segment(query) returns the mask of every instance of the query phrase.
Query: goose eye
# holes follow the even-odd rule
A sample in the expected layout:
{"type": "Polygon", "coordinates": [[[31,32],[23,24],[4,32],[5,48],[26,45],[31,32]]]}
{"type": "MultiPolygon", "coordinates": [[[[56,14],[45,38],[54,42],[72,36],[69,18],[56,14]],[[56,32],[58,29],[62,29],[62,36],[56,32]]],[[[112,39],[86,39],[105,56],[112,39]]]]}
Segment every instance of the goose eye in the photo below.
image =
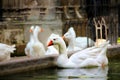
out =
{"type": "Polygon", "coordinates": [[[52,39],[55,41],[57,39],[52,39]]]}

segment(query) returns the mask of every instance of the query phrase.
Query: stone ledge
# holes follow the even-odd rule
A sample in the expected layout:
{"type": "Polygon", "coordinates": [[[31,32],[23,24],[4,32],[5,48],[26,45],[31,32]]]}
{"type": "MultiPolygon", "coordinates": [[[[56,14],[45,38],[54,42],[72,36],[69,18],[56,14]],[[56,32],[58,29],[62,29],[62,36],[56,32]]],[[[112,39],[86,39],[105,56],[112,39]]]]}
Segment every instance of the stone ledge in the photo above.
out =
{"type": "Polygon", "coordinates": [[[111,60],[116,59],[120,59],[120,45],[116,45],[109,47],[107,53],[108,59],[111,60]]]}
{"type": "Polygon", "coordinates": [[[10,58],[12,59],[10,61],[6,61],[0,62],[0,76],[12,74],[16,73],[25,72],[33,70],[44,69],[44,68],[55,67],[55,66],[54,62],[55,56],[50,56],[48,57],[47,55],[46,57],[36,58],[21,57],[10,58]]]}

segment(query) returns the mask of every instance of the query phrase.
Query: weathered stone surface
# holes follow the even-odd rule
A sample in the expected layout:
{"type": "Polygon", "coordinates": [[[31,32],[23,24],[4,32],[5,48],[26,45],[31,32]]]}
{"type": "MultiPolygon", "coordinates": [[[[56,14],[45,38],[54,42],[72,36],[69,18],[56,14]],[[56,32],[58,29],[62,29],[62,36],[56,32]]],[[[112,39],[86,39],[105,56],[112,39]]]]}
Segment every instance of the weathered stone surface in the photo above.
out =
{"type": "Polygon", "coordinates": [[[113,59],[120,59],[120,45],[116,45],[109,47],[107,53],[108,59],[112,60],[113,59]]]}
{"type": "Polygon", "coordinates": [[[17,57],[13,58],[9,61],[0,62],[0,76],[7,75],[15,73],[26,72],[28,71],[41,69],[45,68],[54,67],[55,66],[54,62],[55,56],[48,56],[50,57],[45,56],[47,57],[35,58],[21,57],[17,57]]]}

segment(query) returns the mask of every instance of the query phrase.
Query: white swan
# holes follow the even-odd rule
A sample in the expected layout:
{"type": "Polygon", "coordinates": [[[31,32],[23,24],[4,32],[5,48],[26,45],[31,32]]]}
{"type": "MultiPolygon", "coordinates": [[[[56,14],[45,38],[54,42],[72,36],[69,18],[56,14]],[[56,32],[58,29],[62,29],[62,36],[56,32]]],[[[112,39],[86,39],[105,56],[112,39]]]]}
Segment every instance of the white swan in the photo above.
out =
{"type": "Polygon", "coordinates": [[[45,49],[43,44],[39,41],[38,37],[38,33],[41,32],[42,28],[41,28],[38,26],[36,26],[33,32],[33,38],[34,42],[32,46],[31,44],[30,53],[30,57],[41,57],[45,55],[45,49]]]}
{"type": "Polygon", "coordinates": [[[94,45],[94,41],[89,38],[88,37],[88,42],[87,41],[87,37],[76,37],[75,31],[74,31],[73,27],[70,27],[66,33],[64,34],[64,38],[68,40],[68,46],[67,51],[70,51],[68,52],[72,51],[81,50],[87,48],[87,47],[89,41],[89,46],[93,46],[94,45]]]}
{"type": "Polygon", "coordinates": [[[10,53],[11,53],[15,52],[13,51],[16,50],[15,45],[13,45],[11,46],[6,44],[0,43],[0,61],[10,60],[11,56],[10,58],[10,53]]]}
{"type": "Polygon", "coordinates": [[[31,26],[29,31],[30,33],[30,39],[25,48],[25,53],[29,58],[30,56],[30,50],[31,46],[35,43],[34,42],[33,36],[34,26],[31,26]]]}
{"type": "Polygon", "coordinates": [[[108,60],[106,56],[107,44],[108,46],[109,41],[106,42],[98,47],[95,46],[90,48],[85,49],[73,54],[74,55],[69,56],[71,57],[69,59],[67,55],[66,46],[64,40],[60,37],[55,37],[57,38],[52,38],[49,42],[48,46],[53,45],[58,45],[59,47],[59,53],[60,55],[58,57],[56,62],[59,67],[68,68],[76,68],[80,67],[95,66],[104,66],[108,64],[108,60]],[[98,55],[95,56],[95,57],[90,54],[94,53],[93,54],[97,52],[99,52],[98,55]],[[98,51],[99,47],[100,49],[102,50],[98,51]]]}
{"type": "MultiPolygon", "coordinates": [[[[56,46],[49,46],[48,45],[47,50],[45,54],[46,55],[50,55],[57,54],[58,55],[59,54],[58,49],[59,48],[55,45],[56,46]]],[[[49,41],[52,37],[59,36],[57,35],[53,33],[52,33],[48,39],[47,41],[47,45],[49,41]]]]}

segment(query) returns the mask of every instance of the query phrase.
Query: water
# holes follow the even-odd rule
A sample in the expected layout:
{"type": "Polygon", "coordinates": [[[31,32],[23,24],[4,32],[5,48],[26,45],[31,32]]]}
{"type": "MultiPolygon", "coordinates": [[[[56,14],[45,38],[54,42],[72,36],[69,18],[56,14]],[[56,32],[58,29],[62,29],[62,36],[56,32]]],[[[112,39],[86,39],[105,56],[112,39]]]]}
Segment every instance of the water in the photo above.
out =
{"type": "Polygon", "coordinates": [[[87,69],[60,69],[56,68],[41,70],[29,72],[18,74],[11,75],[2,77],[0,77],[0,80],[119,80],[120,72],[120,62],[116,61],[112,61],[114,62],[110,62],[108,67],[103,68],[99,67],[87,69]]]}

